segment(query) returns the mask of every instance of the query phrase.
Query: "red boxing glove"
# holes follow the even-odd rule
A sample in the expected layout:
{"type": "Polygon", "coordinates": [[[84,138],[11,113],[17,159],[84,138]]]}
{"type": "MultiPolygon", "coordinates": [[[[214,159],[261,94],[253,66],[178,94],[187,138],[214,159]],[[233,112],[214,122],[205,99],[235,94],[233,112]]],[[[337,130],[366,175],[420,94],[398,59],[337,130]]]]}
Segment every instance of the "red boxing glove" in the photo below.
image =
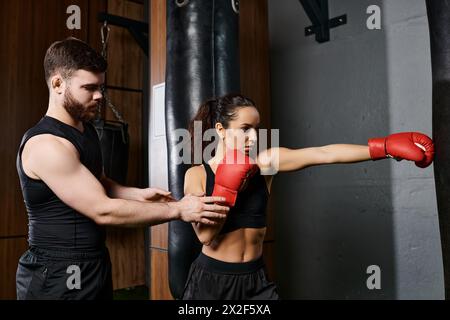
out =
{"type": "Polygon", "coordinates": [[[216,172],[214,190],[212,196],[219,196],[227,198],[226,199],[225,205],[232,207],[235,205],[237,195],[247,180],[249,178],[257,171],[258,167],[250,158],[243,153],[237,150],[227,150],[225,157],[218,166],[216,172]]]}
{"type": "Polygon", "coordinates": [[[417,167],[424,168],[432,163],[434,156],[434,145],[432,140],[428,136],[421,133],[413,132],[405,132],[390,135],[384,138],[374,138],[368,140],[369,149],[372,160],[376,160],[383,159],[387,157],[393,158],[399,161],[404,159],[414,161],[417,167]]]}

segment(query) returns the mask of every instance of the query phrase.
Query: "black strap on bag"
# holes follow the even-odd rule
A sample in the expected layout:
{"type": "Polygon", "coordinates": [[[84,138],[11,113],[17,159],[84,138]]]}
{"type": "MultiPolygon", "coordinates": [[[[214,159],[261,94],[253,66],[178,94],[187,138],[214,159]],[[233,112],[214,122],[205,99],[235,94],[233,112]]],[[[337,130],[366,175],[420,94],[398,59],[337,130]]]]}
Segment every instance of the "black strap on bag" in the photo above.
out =
{"type": "MultiPolygon", "coordinates": [[[[105,86],[102,87],[103,100],[102,104],[99,104],[98,109],[97,118],[92,122],[98,134],[102,151],[103,163],[105,175],[115,181],[121,184],[126,184],[128,167],[129,141],[128,124],[126,123],[117,109],[111,102],[107,94],[105,86]],[[117,121],[102,119],[101,114],[102,107],[105,105],[111,109],[117,121]]],[[[107,47],[110,29],[105,21],[101,30],[102,42],[103,46],[102,55],[106,60],[107,57],[107,47]]]]}

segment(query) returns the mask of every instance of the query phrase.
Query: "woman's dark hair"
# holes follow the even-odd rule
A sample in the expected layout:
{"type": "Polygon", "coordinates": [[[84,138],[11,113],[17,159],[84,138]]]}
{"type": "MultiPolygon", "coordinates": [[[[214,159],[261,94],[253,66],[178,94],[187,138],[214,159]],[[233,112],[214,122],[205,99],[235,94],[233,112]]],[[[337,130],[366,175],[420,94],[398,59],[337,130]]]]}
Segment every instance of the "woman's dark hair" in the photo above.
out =
{"type": "Polygon", "coordinates": [[[55,73],[60,72],[65,79],[71,78],[72,73],[78,70],[84,70],[96,73],[104,73],[107,68],[107,61],[91,47],[86,43],[74,37],[70,37],[65,40],[54,42],[47,50],[44,60],[44,64],[45,78],[47,82],[55,73]]]}
{"type": "MultiPolygon", "coordinates": [[[[194,124],[196,121],[201,122],[202,128],[201,137],[205,132],[206,130],[215,128],[216,123],[221,123],[226,130],[229,126],[229,122],[236,119],[238,110],[244,107],[256,107],[256,104],[251,99],[240,94],[226,94],[228,95],[210,99],[201,104],[195,116],[191,121],[189,127],[189,131],[191,138],[191,154],[194,155],[194,124]]],[[[202,154],[209,142],[202,139],[202,154]]]]}

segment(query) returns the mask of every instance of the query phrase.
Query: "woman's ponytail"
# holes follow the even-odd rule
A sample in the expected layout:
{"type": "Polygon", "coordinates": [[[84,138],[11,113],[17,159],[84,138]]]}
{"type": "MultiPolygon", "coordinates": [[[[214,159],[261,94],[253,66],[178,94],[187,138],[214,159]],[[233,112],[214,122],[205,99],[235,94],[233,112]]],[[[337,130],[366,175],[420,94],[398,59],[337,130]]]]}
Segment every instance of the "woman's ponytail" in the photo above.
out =
{"type": "Polygon", "coordinates": [[[194,163],[194,154],[196,145],[201,145],[201,152],[203,157],[203,152],[209,142],[207,141],[203,141],[203,137],[206,130],[214,128],[216,122],[215,119],[215,109],[217,105],[217,99],[210,99],[203,103],[199,108],[196,115],[191,121],[189,125],[189,131],[191,139],[191,159],[194,163]],[[195,132],[195,128],[199,126],[198,123],[196,127],[196,122],[201,124],[201,132],[195,132]]]}

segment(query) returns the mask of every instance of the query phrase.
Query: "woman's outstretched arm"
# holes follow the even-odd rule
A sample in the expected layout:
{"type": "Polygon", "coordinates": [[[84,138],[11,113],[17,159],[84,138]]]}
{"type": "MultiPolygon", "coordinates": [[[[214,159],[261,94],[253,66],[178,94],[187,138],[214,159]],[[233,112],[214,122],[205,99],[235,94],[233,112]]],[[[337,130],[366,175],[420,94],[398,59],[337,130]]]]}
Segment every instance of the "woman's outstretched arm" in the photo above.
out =
{"type": "Polygon", "coordinates": [[[269,170],[281,172],[284,172],[300,170],[307,167],[317,165],[341,163],[353,163],[371,160],[368,146],[343,144],[334,144],[325,146],[298,149],[278,148],[271,148],[259,154],[258,159],[258,164],[263,172],[269,170]]]}
{"type": "Polygon", "coordinates": [[[278,172],[295,171],[311,166],[317,165],[343,163],[353,163],[371,160],[376,160],[388,158],[393,158],[397,160],[407,160],[414,161],[418,167],[424,168],[428,166],[432,163],[434,155],[434,146],[432,140],[424,134],[412,132],[394,134],[384,138],[379,138],[369,139],[368,145],[335,144],[318,147],[305,148],[301,149],[273,148],[264,151],[259,154],[257,158],[257,162],[263,174],[274,174],[278,172]]]}

